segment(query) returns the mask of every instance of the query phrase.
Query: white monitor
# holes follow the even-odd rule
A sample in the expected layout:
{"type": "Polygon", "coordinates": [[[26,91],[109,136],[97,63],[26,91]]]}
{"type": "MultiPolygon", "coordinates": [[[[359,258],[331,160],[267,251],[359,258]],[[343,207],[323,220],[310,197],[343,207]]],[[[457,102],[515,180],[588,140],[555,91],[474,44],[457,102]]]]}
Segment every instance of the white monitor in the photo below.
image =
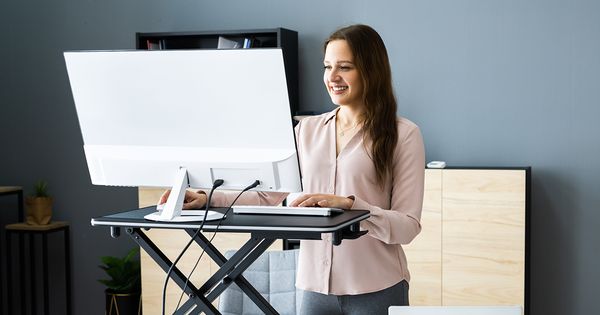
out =
{"type": "Polygon", "coordinates": [[[174,189],[159,219],[172,220],[180,214],[185,188],[211,188],[216,179],[224,179],[223,189],[242,189],[258,179],[261,184],[254,190],[284,192],[298,192],[302,190],[282,53],[281,49],[240,49],[234,50],[91,51],[64,52],[64,56],[83,139],[84,149],[92,183],[97,185],[170,187],[174,189]]]}

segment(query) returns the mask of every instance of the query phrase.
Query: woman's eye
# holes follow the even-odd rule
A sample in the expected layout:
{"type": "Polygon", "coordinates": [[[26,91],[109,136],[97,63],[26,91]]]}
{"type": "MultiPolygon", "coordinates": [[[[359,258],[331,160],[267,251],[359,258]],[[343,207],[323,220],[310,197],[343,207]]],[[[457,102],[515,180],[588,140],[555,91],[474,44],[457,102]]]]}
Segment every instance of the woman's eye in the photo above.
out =
{"type": "MultiPolygon", "coordinates": [[[[353,69],[353,67],[351,66],[335,66],[335,68],[339,71],[349,71],[353,69]]],[[[331,71],[332,69],[333,71],[334,66],[330,65],[325,65],[323,69],[331,71]]]]}

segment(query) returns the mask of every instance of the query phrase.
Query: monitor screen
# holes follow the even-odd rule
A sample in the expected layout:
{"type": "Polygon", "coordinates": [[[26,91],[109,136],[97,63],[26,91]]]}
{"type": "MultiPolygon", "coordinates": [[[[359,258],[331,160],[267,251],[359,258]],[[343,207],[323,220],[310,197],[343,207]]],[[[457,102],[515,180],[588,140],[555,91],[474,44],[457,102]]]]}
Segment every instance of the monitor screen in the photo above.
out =
{"type": "Polygon", "coordinates": [[[237,49],[229,50],[97,51],[76,51],[64,53],[68,75],[83,139],[83,145],[92,183],[98,185],[172,187],[179,169],[186,168],[188,185],[192,188],[211,188],[214,180],[224,179],[224,189],[240,189],[259,179],[260,185],[254,190],[288,192],[301,192],[301,181],[281,49],[237,49]]]}

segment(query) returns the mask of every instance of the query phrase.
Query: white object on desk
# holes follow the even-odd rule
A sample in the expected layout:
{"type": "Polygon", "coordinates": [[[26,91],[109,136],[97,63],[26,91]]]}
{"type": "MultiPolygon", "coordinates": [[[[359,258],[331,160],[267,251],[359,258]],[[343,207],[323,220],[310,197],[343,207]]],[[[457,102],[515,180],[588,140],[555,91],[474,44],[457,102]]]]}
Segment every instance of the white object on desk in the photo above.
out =
{"type": "Polygon", "coordinates": [[[428,163],[427,164],[427,168],[432,168],[441,169],[446,167],[446,163],[443,161],[432,161],[428,163]]]}
{"type": "Polygon", "coordinates": [[[289,215],[321,216],[330,216],[335,213],[340,213],[344,210],[337,208],[313,207],[296,207],[274,206],[233,206],[234,213],[239,214],[266,214],[289,215]]]}
{"type": "MultiPolygon", "coordinates": [[[[161,216],[161,211],[149,214],[143,217],[146,219],[152,221],[175,222],[199,222],[203,221],[205,210],[186,210],[181,212],[181,215],[174,217],[169,220],[163,220],[161,216]]],[[[206,219],[208,221],[220,219],[224,217],[222,213],[214,211],[209,210],[206,219]]]]}
{"type": "Polygon", "coordinates": [[[521,306],[391,306],[389,309],[389,315],[522,315],[521,306]]]}
{"type": "MultiPolygon", "coordinates": [[[[182,211],[182,210],[187,184],[189,182],[186,168],[181,168],[178,172],[176,177],[177,177],[167,200],[165,204],[156,205],[158,211],[144,216],[145,219],[153,221],[168,222],[199,222],[204,221],[205,210],[190,210],[182,211]]],[[[223,218],[224,215],[218,212],[213,211],[209,211],[206,215],[206,221],[214,220],[223,218]]]]}

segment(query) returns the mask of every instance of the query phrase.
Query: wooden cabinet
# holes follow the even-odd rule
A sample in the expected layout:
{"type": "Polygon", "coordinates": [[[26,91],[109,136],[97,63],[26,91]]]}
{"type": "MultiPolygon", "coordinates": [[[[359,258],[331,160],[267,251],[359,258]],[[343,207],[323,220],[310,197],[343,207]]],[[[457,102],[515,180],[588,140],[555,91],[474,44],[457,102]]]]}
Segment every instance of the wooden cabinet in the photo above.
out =
{"type": "Polygon", "coordinates": [[[405,248],[411,273],[410,290],[411,305],[520,305],[527,308],[528,293],[526,272],[528,268],[527,244],[529,197],[529,168],[516,169],[462,169],[426,170],[425,196],[422,220],[423,231],[413,242],[405,248]]]}

